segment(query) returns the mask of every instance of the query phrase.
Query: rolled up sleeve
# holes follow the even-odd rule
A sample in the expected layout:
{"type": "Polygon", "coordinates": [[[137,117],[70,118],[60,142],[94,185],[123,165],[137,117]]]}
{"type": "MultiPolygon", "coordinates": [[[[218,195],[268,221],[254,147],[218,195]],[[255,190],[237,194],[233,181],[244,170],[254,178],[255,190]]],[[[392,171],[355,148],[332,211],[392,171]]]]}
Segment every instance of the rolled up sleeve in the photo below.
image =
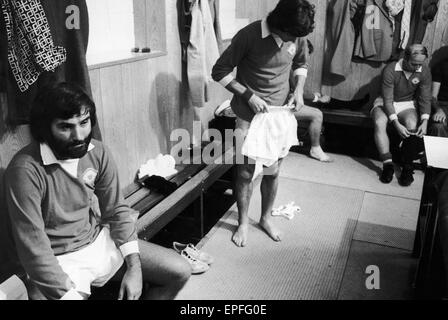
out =
{"type": "Polygon", "coordinates": [[[308,73],[309,59],[309,48],[307,43],[306,38],[299,38],[297,44],[297,52],[293,60],[293,63],[292,68],[294,76],[302,76],[307,77],[308,73]]]}

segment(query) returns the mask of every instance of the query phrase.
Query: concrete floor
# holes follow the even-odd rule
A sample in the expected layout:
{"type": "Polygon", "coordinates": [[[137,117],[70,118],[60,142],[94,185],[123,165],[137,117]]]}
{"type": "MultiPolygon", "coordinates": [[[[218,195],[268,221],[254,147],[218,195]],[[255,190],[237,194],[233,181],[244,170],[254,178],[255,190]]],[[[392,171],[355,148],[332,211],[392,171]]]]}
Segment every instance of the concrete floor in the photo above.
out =
{"type": "Polygon", "coordinates": [[[376,299],[393,300],[412,299],[412,284],[416,262],[411,255],[415,234],[424,175],[421,171],[416,171],[414,184],[408,188],[399,187],[396,177],[390,185],[384,185],[378,179],[378,174],[381,169],[381,163],[367,159],[360,159],[339,155],[332,155],[335,161],[329,164],[322,164],[303,155],[291,153],[286,160],[281,173],[282,177],[293,177],[302,180],[355,189],[364,192],[362,207],[351,243],[350,251],[338,295],[338,300],[371,300],[376,299]],[[379,275],[379,289],[368,289],[366,284],[371,274],[368,268],[372,266],[378,267],[379,275]]]}
{"type": "MultiPolygon", "coordinates": [[[[278,221],[280,229],[286,232],[285,239],[278,245],[271,241],[261,232],[252,227],[250,243],[245,249],[236,248],[230,240],[238,219],[235,205],[198,245],[218,259],[206,274],[193,277],[177,298],[181,300],[238,299],[335,300],[400,300],[413,298],[412,285],[416,261],[411,255],[415,234],[424,175],[420,170],[415,172],[413,186],[406,188],[399,186],[396,177],[390,185],[383,185],[377,177],[381,169],[381,162],[333,154],[334,163],[321,163],[304,155],[291,152],[282,165],[277,205],[293,200],[301,207],[303,212],[295,219],[289,222],[283,218],[278,221]],[[371,278],[370,269],[375,269],[375,288],[368,288],[371,278]],[[269,263],[264,259],[270,257],[269,263]]],[[[261,210],[259,192],[255,192],[250,205],[251,218],[256,220],[261,210]]]]}

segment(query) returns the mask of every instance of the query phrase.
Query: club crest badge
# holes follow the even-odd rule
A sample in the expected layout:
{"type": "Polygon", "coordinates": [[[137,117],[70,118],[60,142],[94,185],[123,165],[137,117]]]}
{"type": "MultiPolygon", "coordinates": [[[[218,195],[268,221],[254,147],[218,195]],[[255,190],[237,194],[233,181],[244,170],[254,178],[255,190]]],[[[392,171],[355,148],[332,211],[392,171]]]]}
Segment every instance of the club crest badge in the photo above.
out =
{"type": "Polygon", "coordinates": [[[416,77],[417,78],[414,78],[411,80],[414,85],[418,85],[420,83],[420,79],[416,77]]]}
{"type": "Polygon", "coordinates": [[[296,46],[295,44],[291,44],[288,49],[288,53],[292,56],[295,56],[297,51],[296,46]]]}
{"type": "Polygon", "coordinates": [[[97,178],[98,171],[92,168],[88,168],[82,175],[82,179],[86,185],[93,187],[94,187],[96,176],[97,178]]]}

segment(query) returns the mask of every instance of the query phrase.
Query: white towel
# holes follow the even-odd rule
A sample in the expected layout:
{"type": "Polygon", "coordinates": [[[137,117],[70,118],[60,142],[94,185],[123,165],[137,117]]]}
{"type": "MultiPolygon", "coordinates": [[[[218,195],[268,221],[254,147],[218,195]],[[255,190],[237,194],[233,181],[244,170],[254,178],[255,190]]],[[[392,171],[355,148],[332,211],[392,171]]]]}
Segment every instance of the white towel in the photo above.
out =
{"type": "Polygon", "coordinates": [[[280,159],[284,158],[288,154],[291,147],[299,144],[297,137],[297,121],[290,109],[277,107],[270,107],[270,113],[258,113],[252,121],[246,138],[242,147],[242,154],[258,162],[267,167],[271,166],[280,159]]]}

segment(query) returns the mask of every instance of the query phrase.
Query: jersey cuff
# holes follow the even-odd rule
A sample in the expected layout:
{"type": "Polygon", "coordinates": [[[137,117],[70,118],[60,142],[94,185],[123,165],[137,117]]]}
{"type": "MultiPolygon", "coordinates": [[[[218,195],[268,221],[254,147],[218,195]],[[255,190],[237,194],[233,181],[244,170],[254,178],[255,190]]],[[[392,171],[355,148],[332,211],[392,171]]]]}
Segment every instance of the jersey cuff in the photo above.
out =
{"type": "Polygon", "coordinates": [[[219,81],[219,82],[223,87],[227,87],[234,79],[234,78],[232,74],[228,74],[228,75],[224,77],[224,78],[219,81]]]}
{"type": "Polygon", "coordinates": [[[391,122],[397,120],[398,118],[397,114],[393,114],[389,116],[390,123],[391,122]]]}
{"type": "Polygon", "coordinates": [[[131,254],[138,253],[140,253],[138,245],[138,241],[131,241],[129,242],[124,244],[119,248],[122,254],[123,258],[131,254]]]}
{"type": "Polygon", "coordinates": [[[308,73],[308,70],[305,68],[299,68],[295,70],[293,74],[295,76],[302,76],[307,77],[308,73]]]}

